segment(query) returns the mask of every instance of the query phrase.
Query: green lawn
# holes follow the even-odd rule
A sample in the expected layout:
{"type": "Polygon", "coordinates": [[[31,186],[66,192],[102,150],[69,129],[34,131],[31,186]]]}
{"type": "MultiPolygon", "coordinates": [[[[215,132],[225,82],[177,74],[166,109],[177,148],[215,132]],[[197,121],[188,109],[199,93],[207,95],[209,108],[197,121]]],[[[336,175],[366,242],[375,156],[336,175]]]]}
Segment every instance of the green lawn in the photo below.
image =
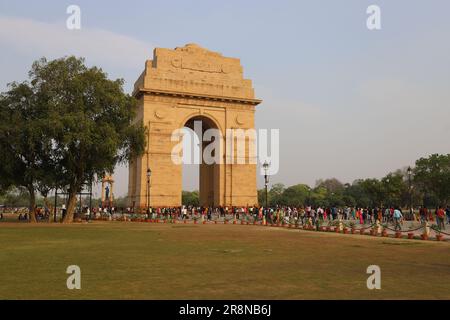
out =
{"type": "Polygon", "coordinates": [[[62,225],[57,224],[33,226],[25,223],[0,223],[0,299],[222,299],[341,299],[354,298],[358,299],[403,298],[450,299],[450,243],[426,241],[389,239],[355,235],[344,235],[255,226],[225,225],[182,225],[111,222],[86,224],[62,225]],[[66,269],[68,265],[79,265],[82,273],[82,290],[68,290],[66,286],[66,269]],[[368,290],[366,286],[366,267],[373,264],[381,266],[382,290],[368,290]]]}

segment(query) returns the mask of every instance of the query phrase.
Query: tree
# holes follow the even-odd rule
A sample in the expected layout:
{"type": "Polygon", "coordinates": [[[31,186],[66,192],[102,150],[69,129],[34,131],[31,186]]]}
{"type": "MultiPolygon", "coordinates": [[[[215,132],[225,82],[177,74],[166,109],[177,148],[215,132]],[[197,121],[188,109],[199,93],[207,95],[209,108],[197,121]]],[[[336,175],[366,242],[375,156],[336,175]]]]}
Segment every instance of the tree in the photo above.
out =
{"type": "Polygon", "coordinates": [[[51,103],[51,109],[50,118],[54,128],[52,158],[63,185],[67,186],[69,197],[68,196],[67,212],[64,222],[72,222],[77,193],[81,190],[84,183],[91,181],[96,177],[102,177],[105,172],[112,172],[117,164],[143,153],[145,142],[145,131],[141,122],[132,123],[136,109],[136,100],[123,92],[123,79],[118,79],[114,81],[108,79],[106,73],[97,67],[87,68],[84,64],[84,59],[78,59],[74,57],[69,57],[48,62],[44,59],[34,63],[31,73],[32,82],[38,89],[40,98],[51,103]]]}
{"type": "Polygon", "coordinates": [[[369,179],[371,178],[367,179],[361,180],[360,185],[362,188],[364,193],[368,200],[368,205],[372,207],[375,207],[381,205],[383,201],[383,188],[381,182],[377,179],[369,179]]]}
{"type": "Polygon", "coordinates": [[[407,197],[404,196],[408,191],[408,187],[405,180],[405,175],[399,170],[393,173],[390,173],[384,177],[381,181],[383,188],[383,193],[385,200],[386,204],[392,206],[401,206],[405,204],[404,201],[407,197]]]}
{"type": "Polygon", "coordinates": [[[0,195],[0,199],[6,195],[10,187],[10,185],[6,183],[1,183],[4,181],[1,181],[2,179],[0,178],[0,195]]]}
{"type": "Polygon", "coordinates": [[[312,193],[311,194],[311,204],[315,206],[327,207],[330,206],[329,197],[328,199],[329,194],[328,190],[324,187],[323,186],[319,186],[315,188],[314,188],[312,193]]]}
{"type": "Polygon", "coordinates": [[[344,184],[339,181],[339,180],[335,178],[330,178],[332,179],[318,180],[316,183],[316,187],[324,187],[328,192],[336,194],[341,193],[343,193],[344,189],[344,184]]]}
{"type": "Polygon", "coordinates": [[[259,189],[257,190],[258,202],[260,206],[265,206],[265,189],[259,189]]]}
{"type": "Polygon", "coordinates": [[[11,188],[3,193],[0,197],[0,204],[2,204],[6,206],[7,207],[20,207],[27,206],[29,203],[29,195],[27,190],[23,187],[15,188],[17,187],[11,187],[11,188]]]}
{"type": "Polygon", "coordinates": [[[346,204],[346,201],[344,199],[345,185],[336,178],[329,178],[331,179],[319,180],[317,181],[315,191],[319,195],[316,195],[317,204],[323,206],[341,206],[346,204]]]}
{"type": "Polygon", "coordinates": [[[345,196],[351,199],[354,199],[354,204],[359,207],[368,207],[370,204],[371,200],[363,186],[363,181],[365,180],[359,179],[355,180],[350,186],[349,184],[345,191],[345,196]]]}
{"type": "Polygon", "coordinates": [[[306,202],[308,198],[309,192],[309,188],[307,185],[303,184],[296,184],[298,185],[291,186],[285,189],[282,194],[282,198],[283,204],[290,206],[294,206],[297,207],[305,205],[306,202]]]}
{"type": "Polygon", "coordinates": [[[195,206],[199,206],[199,192],[197,191],[191,191],[193,192],[186,191],[182,191],[182,204],[185,205],[189,206],[190,205],[195,206]]]}
{"type": "Polygon", "coordinates": [[[82,58],[68,57],[47,62],[45,58],[33,63],[29,76],[31,82],[12,86],[11,90],[2,96],[0,101],[2,121],[0,129],[0,152],[7,155],[6,164],[2,162],[0,173],[1,177],[11,181],[15,184],[25,186],[30,193],[30,207],[34,202],[34,195],[37,188],[46,194],[51,186],[66,187],[69,194],[66,214],[64,222],[72,222],[77,195],[85,183],[100,177],[106,172],[112,172],[117,164],[143,153],[145,142],[145,130],[141,121],[132,123],[136,108],[136,100],[123,92],[123,79],[109,80],[106,73],[97,67],[87,68],[82,58]],[[52,174],[51,179],[45,176],[50,170],[52,174]]]}
{"type": "Polygon", "coordinates": [[[19,187],[23,187],[29,192],[29,205],[31,222],[36,222],[35,212],[37,181],[45,175],[44,163],[48,163],[48,156],[51,150],[52,142],[48,134],[49,125],[46,118],[46,111],[38,101],[35,88],[27,82],[21,83],[13,83],[9,85],[9,90],[0,96],[0,117],[2,120],[0,124],[0,154],[2,155],[0,169],[0,179],[4,186],[13,185],[19,187]]]}
{"type": "Polygon", "coordinates": [[[273,206],[274,205],[282,205],[283,203],[283,193],[285,189],[285,188],[284,184],[278,183],[275,184],[274,183],[268,193],[268,195],[269,205],[273,206]]]}
{"type": "Polygon", "coordinates": [[[416,161],[416,165],[413,170],[414,174],[414,182],[427,197],[435,196],[440,205],[447,205],[450,198],[450,154],[444,155],[434,154],[426,158],[421,158],[416,161]]]}

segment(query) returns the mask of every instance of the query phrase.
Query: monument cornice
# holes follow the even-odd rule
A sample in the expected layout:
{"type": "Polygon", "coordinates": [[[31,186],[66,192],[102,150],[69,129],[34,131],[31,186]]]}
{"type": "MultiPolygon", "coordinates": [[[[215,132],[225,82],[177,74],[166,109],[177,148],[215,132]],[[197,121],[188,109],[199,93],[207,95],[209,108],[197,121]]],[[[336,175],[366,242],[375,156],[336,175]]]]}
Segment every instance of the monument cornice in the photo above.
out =
{"type": "Polygon", "coordinates": [[[259,99],[253,99],[232,97],[213,95],[193,93],[187,92],[173,91],[157,89],[142,88],[138,88],[133,94],[136,98],[140,98],[143,94],[168,96],[173,97],[188,98],[204,100],[208,100],[228,102],[238,103],[251,105],[255,106],[261,103],[263,101],[259,99]]]}

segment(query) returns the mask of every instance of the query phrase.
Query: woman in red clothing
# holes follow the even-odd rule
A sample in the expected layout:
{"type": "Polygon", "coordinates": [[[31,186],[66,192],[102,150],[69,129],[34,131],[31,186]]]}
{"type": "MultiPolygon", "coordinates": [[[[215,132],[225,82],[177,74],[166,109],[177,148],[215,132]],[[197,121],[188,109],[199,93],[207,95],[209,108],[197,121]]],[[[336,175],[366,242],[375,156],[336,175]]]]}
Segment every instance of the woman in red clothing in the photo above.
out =
{"type": "Polygon", "coordinates": [[[357,215],[359,216],[360,223],[361,225],[364,224],[364,218],[362,209],[360,208],[358,211],[357,215]]]}
{"type": "Polygon", "coordinates": [[[445,229],[444,221],[445,217],[445,212],[442,207],[439,207],[436,212],[436,218],[438,227],[440,230],[445,229]]]}

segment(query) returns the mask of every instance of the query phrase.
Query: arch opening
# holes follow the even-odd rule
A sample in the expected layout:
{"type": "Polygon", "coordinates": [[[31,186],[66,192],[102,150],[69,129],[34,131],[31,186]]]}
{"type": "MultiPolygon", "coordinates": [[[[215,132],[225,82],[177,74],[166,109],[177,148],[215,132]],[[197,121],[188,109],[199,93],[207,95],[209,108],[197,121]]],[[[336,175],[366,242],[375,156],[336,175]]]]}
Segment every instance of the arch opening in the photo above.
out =
{"type": "MultiPolygon", "coordinates": [[[[210,129],[214,129],[220,132],[218,127],[212,119],[202,115],[189,118],[183,125],[183,154],[182,177],[182,191],[198,191],[198,204],[203,207],[214,206],[218,206],[220,202],[219,188],[220,178],[220,163],[217,162],[211,163],[211,157],[218,159],[221,141],[216,141],[217,137],[208,137],[205,133],[210,129]]],[[[191,200],[182,200],[184,205],[191,204],[186,202],[192,202],[192,197],[191,200]]]]}

